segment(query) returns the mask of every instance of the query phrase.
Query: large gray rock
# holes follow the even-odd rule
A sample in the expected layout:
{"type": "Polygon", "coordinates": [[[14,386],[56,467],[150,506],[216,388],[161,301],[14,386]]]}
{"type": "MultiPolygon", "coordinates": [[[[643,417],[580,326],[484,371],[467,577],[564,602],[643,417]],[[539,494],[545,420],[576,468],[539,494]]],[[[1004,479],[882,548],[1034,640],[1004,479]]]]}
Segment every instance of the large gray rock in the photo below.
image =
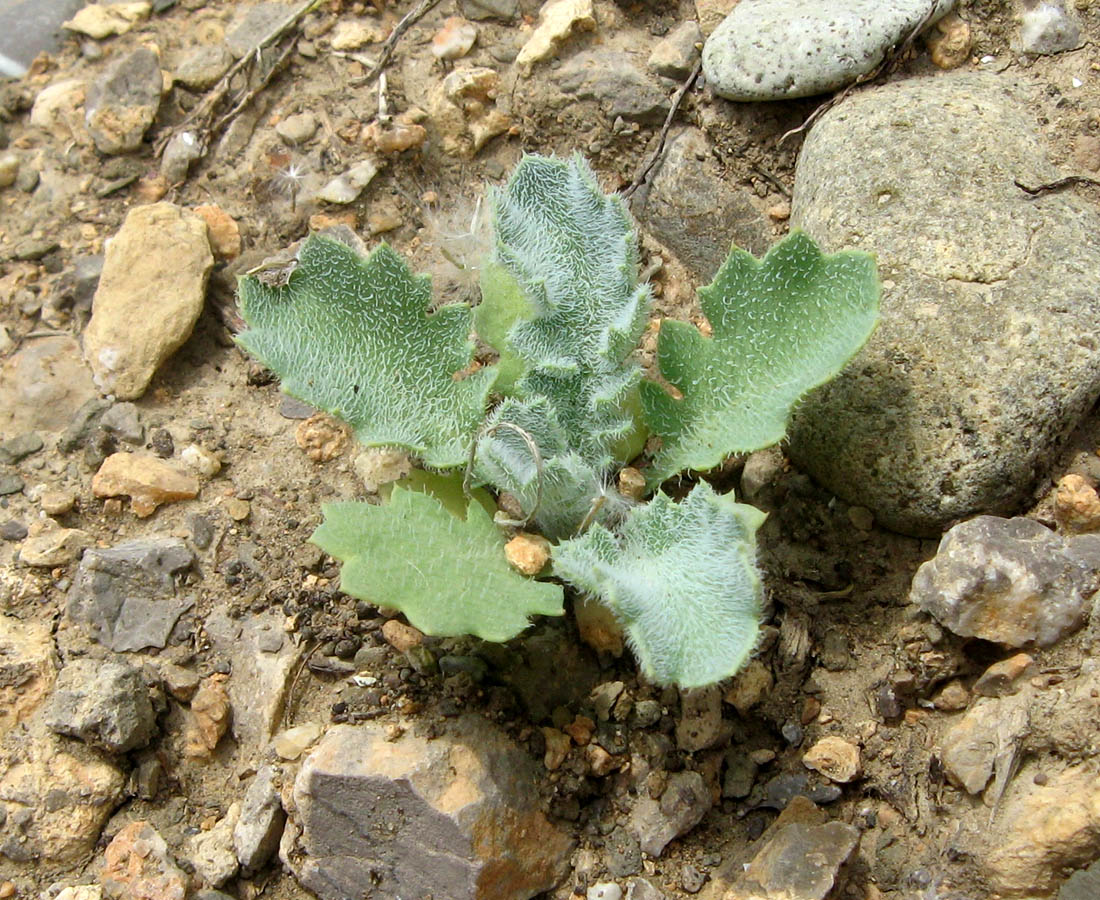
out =
{"type": "MultiPolygon", "coordinates": [[[[568,870],[571,840],[548,821],[539,808],[534,790],[532,762],[501,731],[479,716],[462,717],[450,733],[429,740],[407,731],[394,741],[392,731],[378,723],[332,728],[305,761],[294,785],[295,827],[301,829],[298,849],[305,855],[295,867],[301,883],[324,900],[358,896],[367,883],[381,896],[432,896],[458,900],[525,900],[554,887],[568,870]]],[[[295,851],[284,855],[294,861],[295,851]]]]}
{"type": "Polygon", "coordinates": [[[845,85],[872,71],[883,59],[887,51],[923,23],[928,26],[948,12],[955,0],[936,0],[930,16],[930,0],[742,0],[708,38],[703,51],[703,73],[718,95],[737,101],[789,99],[826,92],[845,85]]]}
{"type": "Polygon", "coordinates": [[[132,152],[140,147],[146,130],[152,125],[159,108],[163,87],[159,58],[152,50],[141,48],[121,58],[110,66],[88,89],[85,114],[87,126],[99,151],[106,154],[118,154],[132,152]]]}
{"type": "Polygon", "coordinates": [[[178,578],[194,563],[194,556],[182,540],[174,538],[149,538],[125,542],[107,550],[90,549],[85,552],[67,599],[67,615],[71,620],[88,625],[95,639],[116,651],[136,651],[152,647],[163,648],[180,616],[194,604],[194,600],[178,591],[178,578]]]}
{"type": "Polygon", "coordinates": [[[1086,623],[1094,592],[1100,587],[1100,534],[1063,538],[1032,519],[1019,517],[1008,520],[990,516],[980,516],[952,528],[942,539],[935,557],[921,565],[912,582],[910,600],[935,617],[944,627],[964,637],[976,637],[1015,648],[1027,645],[1049,646],[1086,623]]]}
{"type": "Polygon", "coordinates": [[[824,115],[805,141],[796,174],[792,220],[831,252],[850,246],[875,253],[884,285],[881,322],[867,345],[840,377],[806,400],[792,424],[790,450],[797,463],[850,504],[868,507],[885,527],[914,535],[936,536],[951,522],[980,512],[1009,513],[1024,501],[1066,436],[1100,395],[1100,346],[1092,336],[1100,329],[1100,221],[1090,204],[1067,191],[1032,199],[1012,183],[1036,184],[1060,177],[1045,157],[1031,121],[1003,75],[956,73],[939,77],[909,79],[857,93],[824,115]]]}
{"type": "Polygon", "coordinates": [[[645,228],[672,251],[684,266],[702,283],[710,282],[734,244],[758,256],[767,251],[770,241],[771,228],[765,216],[752,204],[749,191],[729,185],[713,155],[713,149],[705,133],[698,128],[688,127],[673,133],[665,155],[637,214],[645,228]]]}
{"type": "Polygon", "coordinates": [[[251,873],[260,869],[277,850],[286,819],[274,781],[274,769],[269,765],[263,765],[257,772],[246,791],[241,807],[240,816],[233,829],[233,843],[237,858],[242,868],[251,873]]]}
{"type": "Polygon", "coordinates": [[[791,898],[795,900],[823,900],[834,889],[841,868],[854,853],[859,842],[860,832],[855,826],[837,821],[821,824],[793,823],[779,828],[746,868],[743,879],[724,895],[728,900],[758,900],[762,898],[791,898]]]}
{"type": "Polygon", "coordinates": [[[155,715],[147,688],[138,670],[123,662],[100,662],[85,659],[70,661],[62,670],[55,689],[44,711],[46,725],[56,733],[78,738],[114,753],[124,753],[146,745],[156,731],[155,715]]]}
{"type": "Polygon", "coordinates": [[[669,776],[666,786],[658,800],[646,794],[639,796],[628,819],[627,828],[637,839],[643,852],[653,857],[659,857],[669,842],[687,833],[701,821],[711,806],[711,793],[699,772],[681,771],[669,776]]]}

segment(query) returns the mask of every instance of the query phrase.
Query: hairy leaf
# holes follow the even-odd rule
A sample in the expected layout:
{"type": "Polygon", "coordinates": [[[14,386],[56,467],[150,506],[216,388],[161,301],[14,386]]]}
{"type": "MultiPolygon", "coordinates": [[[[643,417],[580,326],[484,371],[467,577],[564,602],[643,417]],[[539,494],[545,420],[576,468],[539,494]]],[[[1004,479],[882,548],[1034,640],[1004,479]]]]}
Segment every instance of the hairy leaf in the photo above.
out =
{"type": "Polygon", "coordinates": [[[660,492],[645,506],[636,507],[625,520],[619,537],[597,524],[580,537],[562,542],[553,550],[554,573],[605,603],[623,624],[632,649],[648,678],[655,682],[689,688],[713,683],[738,671],[756,643],[762,604],[761,580],[755,566],[755,533],[765,516],[752,506],[736,503],[730,495],[718,496],[703,481],[679,504],[660,492]]]}
{"type": "Polygon", "coordinates": [[[649,472],[653,484],[686,469],[709,470],[730,454],[750,452],[775,443],[784,437],[791,408],[805,393],[834,377],[868,338],[876,323],[880,290],[872,256],[855,250],[824,256],[808,235],[797,231],[771,249],[762,261],[735,247],[709,286],[700,290],[701,305],[714,333],[709,339],[688,323],[664,320],[658,340],[658,360],[663,377],[683,394],[679,400],[652,381],[641,384],[646,421],[664,442],[649,472]]]}
{"type": "Polygon", "coordinates": [[[364,446],[398,446],[422,457],[427,466],[445,468],[464,463],[473,435],[483,419],[495,370],[484,369],[462,377],[472,360],[471,310],[463,304],[448,305],[428,315],[431,298],[429,279],[413,275],[401,257],[383,243],[364,258],[343,244],[313,235],[301,247],[298,265],[284,286],[270,286],[251,276],[240,280],[240,305],[249,327],[237,340],[281,376],[285,391],[348,422],[364,446]]]}
{"type": "Polygon", "coordinates": [[[403,611],[411,623],[427,634],[453,636],[469,634],[491,641],[507,641],[529,626],[528,616],[563,614],[561,587],[524,578],[507,563],[503,549],[505,538],[479,503],[470,503],[464,521],[452,515],[431,495],[394,486],[389,503],[382,505],[354,502],[324,504],[325,522],[312,534],[311,541],[342,561],[341,590],[353,596],[403,611]]]}

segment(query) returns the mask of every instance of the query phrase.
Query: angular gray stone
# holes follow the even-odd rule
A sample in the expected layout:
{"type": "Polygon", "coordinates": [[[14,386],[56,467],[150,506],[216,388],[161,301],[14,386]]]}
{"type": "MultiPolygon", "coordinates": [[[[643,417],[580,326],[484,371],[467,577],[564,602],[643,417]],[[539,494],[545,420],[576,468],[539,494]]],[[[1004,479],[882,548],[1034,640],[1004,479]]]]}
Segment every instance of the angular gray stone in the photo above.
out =
{"type": "Polygon", "coordinates": [[[116,404],[106,411],[100,421],[100,426],[110,434],[127,443],[139,445],[144,441],[144,427],[140,424],[138,409],[133,403],[123,402],[116,404]]]}
{"type": "Polygon", "coordinates": [[[244,795],[240,816],[233,830],[233,843],[240,866],[248,873],[257,871],[267,862],[278,848],[286,819],[274,781],[274,769],[269,765],[263,765],[256,773],[244,795]]]}
{"type": "Polygon", "coordinates": [[[54,690],[44,710],[45,724],[55,733],[71,736],[115,753],[124,753],[146,745],[156,731],[155,715],[146,685],[137,669],[124,662],[101,662],[84,659],[70,661],[61,671],[54,690]]]}
{"type": "Polygon", "coordinates": [[[921,565],[913,579],[909,599],[951,631],[965,637],[976,637],[1015,648],[1032,644],[1045,648],[1086,624],[1093,594],[1100,585],[1100,535],[1093,534],[1064,538],[1032,519],[980,516],[952,528],[943,537],[935,557],[921,565]]]}
{"type": "Polygon", "coordinates": [[[224,44],[215,44],[196,47],[182,59],[175,69],[174,76],[176,80],[185,86],[197,91],[209,89],[224,75],[233,62],[233,56],[224,44]]]}
{"type": "Polygon", "coordinates": [[[187,842],[186,854],[195,871],[205,883],[215,888],[222,886],[239,871],[238,859],[234,847],[235,828],[239,823],[241,808],[240,803],[232,803],[227,812],[210,830],[193,835],[187,842]]]}
{"type": "Polygon", "coordinates": [[[183,541],[175,538],[149,538],[125,542],[107,550],[90,549],[85,552],[67,599],[67,615],[73,621],[89,625],[93,638],[116,651],[135,651],[152,647],[163,648],[180,616],[194,604],[193,598],[179,594],[177,578],[193,564],[194,556],[183,541]]]}
{"type": "Polygon", "coordinates": [[[819,825],[795,823],[781,827],[753,859],[747,868],[743,880],[724,895],[731,900],[746,900],[759,897],[792,898],[799,900],[824,900],[836,883],[840,869],[853,854],[859,842],[860,832],[855,826],[835,821],[819,825]]]}
{"type": "Polygon", "coordinates": [[[1080,25],[1074,17],[1065,10],[1063,3],[1041,2],[1028,9],[1023,9],[1020,13],[1019,49],[1028,54],[1037,55],[1049,55],[1074,49],[1082,45],[1080,25]]]}
{"type": "Polygon", "coordinates": [[[671,104],[666,91],[635,67],[632,58],[626,53],[610,50],[580,51],[570,56],[552,77],[562,91],[582,99],[596,100],[609,119],[621,117],[625,120],[652,124],[662,122],[671,104]]]}
{"type": "Polygon", "coordinates": [[[939,77],[906,79],[857,93],[821,117],[802,147],[795,183],[791,224],[807,231],[828,251],[856,248],[875,253],[884,287],[881,321],[869,342],[839,377],[809,397],[792,421],[790,451],[797,464],[849,503],[869,508],[884,527],[919,536],[938,536],[948,524],[976,513],[1010,513],[1025,502],[1062,442],[1100,395],[1100,345],[1091,337],[1100,330],[1100,221],[1090,203],[1068,191],[1031,199],[1012,182],[1043,183],[1061,175],[1046,159],[1031,120],[1004,74],[953,72],[939,77]]]}
{"type": "Polygon", "coordinates": [[[109,67],[105,73],[94,81],[88,89],[85,107],[85,119],[98,151],[107,154],[131,153],[140,147],[145,133],[156,117],[163,89],[163,79],[158,55],[146,48],[140,48],[121,58],[109,67]]]}
{"type": "Polygon", "coordinates": [[[7,465],[12,465],[41,450],[44,445],[42,438],[36,432],[27,432],[0,443],[0,464],[7,465]]]}
{"type": "Polygon", "coordinates": [[[294,785],[295,826],[301,830],[299,850],[305,855],[282,854],[295,863],[297,880],[324,900],[337,900],[360,895],[363,885],[370,884],[379,896],[445,897],[451,900],[526,900],[554,887],[568,871],[572,841],[548,821],[535,800],[533,762],[501,731],[479,715],[460,717],[448,733],[428,740],[408,730],[395,740],[388,727],[377,723],[332,728],[303,763],[294,785]]]}
{"type": "Polygon", "coordinates": [[[626,894],[626,900],[665,900],[665,894],[645,878],[639,878],[629,881],[626,894]]]}
{"type": "Polygon", "coordinates": [[[767,251],[770,241],[770,225],[763,214],[754,207],[746,190],[730,187],[712,154],[712,147],[705,133],[699,129],[688,127],[672,133],[665,156],[640,207],[635,211],[644,227],[671,250],[685,267],[702,283],[710,282],[734,244],[758,256],[767,251]]]}
{"type": "Polygon", "coordinates": [[[659,857],[669,842],[687,833],[701,821],[711,806],[711,795],[701,774],[691,771],[680,771],[669,776],[666,787],[658,801],[645,794],[639,797],[629,816],[627,827],[639,841],[642,851],[653,857],[659,857]]]}
{"type": "Polygon", "coordinates": [[[1100,860],[1098,860],[1085,869],[1078,870],[1061,886],[1058,896],[1058,900],[1095,900],[1096,897],[1100,897],[1100,860]]]}
{"type": "Polygon", "coordinates": [[[759,101],[805,97],[839,88],[872,71],[882,61],[887,51],[921,24],[930,25],[951,10],[955,0],[937,0],[930,16],[930,0],[742,0],[707,39],[703,52],[703,73],[718,95],[737,101],[759,101]]]}
{"type": "Polygon", "coordinates": [[[697,22],[690,20],[681,23],[671,30],[668,35],[656,44],[648,60],[648,67],[655,73],[664,77],[681,80],[687,77],[699,56],[699,51],[696,45],[703,43],[703,34],[697,22]]]}
{"type": "Polygon", "coordinates": [[[239,59],[254,51],[261,41],[280,25],[288,20],[294,11],[293,5],[274,2],[266,2],[257,4],[239,7],[227,33],[225,39],[226,46],[235,58],[239,59]]]}
{"type": "Polygon", "coordinates": [[[997,699],[979,699],[945,733],[940,742],[940,756],[945,770],[951,780],[971,794],[977,794],[984,790],[993,774],[997,776],[998,795],[1015,770],[1017,747],[1029,733],[1029,697],[1014,696],[997,699]]]}
{"type": "Polygon", "coordinates": [[[458,6],[461,13],[465,18],[477,21],[495,19],[506,22],[512,22],[519,14],[519,0],[458,0],[458,6]]]}
{"type": "Polygon", "coordinates": [[[24,342],[18,350],[0,363],[0,433],[11,435],[32,430],[59,431],[66,427],[77,410],[96,395],[91,373],[81,360],[80,346],[71,336],[54,336],[24,342]]]}

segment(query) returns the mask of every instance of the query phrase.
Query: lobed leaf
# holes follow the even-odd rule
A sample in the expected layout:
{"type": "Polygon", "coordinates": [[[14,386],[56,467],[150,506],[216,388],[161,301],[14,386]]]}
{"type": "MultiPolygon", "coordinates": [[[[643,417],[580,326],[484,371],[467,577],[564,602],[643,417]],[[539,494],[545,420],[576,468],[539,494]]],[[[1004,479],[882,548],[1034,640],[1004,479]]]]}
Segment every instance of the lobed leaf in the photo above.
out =
{"type": "Polygon", "coordinates": [[[432,495],[395,486],[386,505],[351,502],[324,504],[324,521],[310,539],[322,549],[342,561],[341,590],[353,596],[403,611],[411,623],[428,635],[458,636],[467,634],[498,642],[513,638],[529,625],[529,615],[562,615],[562,591],[559,586],[524,578],[507,563],[503,549],[505,538],[480,503],[469,503],[465,521],[454,516],[432,495]]]}
{"type": "Polygon", "coordinates": [[[793,405],[807,392],[833,378],[866,341],[876,324],[880,291],[873,257],[855,250],[824,256],[808,235],[796,231],[773,247],[762,261],[734,247],[711,284],[700,290],[701,305],[714,334],[708,339],[690,324],[665,319],[659,335],[657,356],[662,376],[683,394],[678,400],[654,382],[642,383],[642,401],[647,423],[663,440],[650,470],[651,483],[656,484],[683,470],[710,470],[730,454],[751,452],[782,440],[793,405]]]}
{"type": "Polygon", "coordinates": [[[762,583],[755,566],[755,532],[766,516],[752,506],[736,503],[731,496],[719,496],[703,481],[679,504],[660,492],[647,505],[634,508],[622,525],[620,538],[601,525],[594,525],[582,536],[562,542],[553,550],[554,573],[605,603],[622,623],[632,649],[647,677],[656,683],[691,688],[712,683],[738,672],[756,643],[762,606],[762,583]]]}
{"type": "Polygon", "coordinates": [[[348,422],[364,446],[398,446],[420,456],[426,465],[443,468],[464,464],[472,438],[483,419],[496,370],[484,369],[462,377],[473,358],[470,308],[460,304],[445,306],[429,315],[430,285],[428,278],[414,275],[397,253],[382,243],[364,259],[348,246],[314,235],[303,243],[296,268],[285,285],[272,287],[250,276],[240,282],[240,306],[249,328],[237,341],[281,376],[283,390],[348,422]]]}

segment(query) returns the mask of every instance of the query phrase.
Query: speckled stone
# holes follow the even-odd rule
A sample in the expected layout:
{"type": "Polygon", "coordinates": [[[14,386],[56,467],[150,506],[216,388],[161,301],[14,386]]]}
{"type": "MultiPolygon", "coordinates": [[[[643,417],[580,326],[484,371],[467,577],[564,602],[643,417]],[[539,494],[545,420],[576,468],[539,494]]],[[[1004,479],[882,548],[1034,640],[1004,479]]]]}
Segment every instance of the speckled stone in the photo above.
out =
{"type": "Polygon", "coordinates": [[[809,96],[838,88],[873,70],[882,60],[889,49],[923,23],[927,27],[950,10],[955,0],[938,0],[930,17],[928,0],[741,0],[707,40],[703,52],[703,72],[717,94],[731,100],[748,101],[787,99],[809,96]]]}

